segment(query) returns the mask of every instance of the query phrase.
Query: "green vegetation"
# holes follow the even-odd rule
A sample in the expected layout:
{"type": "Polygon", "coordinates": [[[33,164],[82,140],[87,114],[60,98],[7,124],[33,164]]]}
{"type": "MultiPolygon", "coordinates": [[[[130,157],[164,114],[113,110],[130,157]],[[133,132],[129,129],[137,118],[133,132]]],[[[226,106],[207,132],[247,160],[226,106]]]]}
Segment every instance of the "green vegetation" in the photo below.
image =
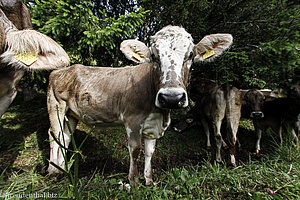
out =
{"type": "MultiPolygon", "coordinates": [[[[129,156],[127,148],[127,140],[124,128],[120,127],[96,129],[87,139],[81,148],[84,159],[80,159],[78,185],[80,192],[81,199],[300,199],[300,150],[293,145],[288,135],[284,138],[284,142],[281,146],[271,133],[263,134],[262,145],[262,155],[258,156],[250,153],[254,150],[255,135],[250,121],[242,121],[239,133],[240,140],[243,150],[239,152],[237,157],[239,162],[238,167],[229,167],[226,163],[218,164],[214,162],[213,153],[205,151],[205,145],[206,141],[205,136],[200,127],[194,127],[183,133],[176,133],[168,130],[163,138],[158,141],[153,160],[153,173],[156,184],[151,187],[144,186],[143,172],[143,152],[139,161],[140,181],[139,185],[131,187],[129,192],[126,186],[129,163],[129,156]]],[[[1,195],[8,194],[13,195],[23,194],[56,195],[61,198],[67,198],[71,195],[68,190],[71,186],[67,175],[57,182],[49,178],[45,170],[48,164],[49,148],[49,143],[47,131],[49,127],[45,101],[45,94],[41,94],[29,102],[23,102],[20,95],[0,121],[1,127],[0,162],[0,187],[1,195]]],[[[80,122],[74,135],[76,143],[80,144],[91,129],[80,122]]],[[[226,160],[226,152],[224,151],[224,157],[226,160]]],[[[68,156],[72,158],[72,152],[68,156]]]]}
{"type": "MultiPolygon", "coordinates": [[[[82,146],[80,153],[84,158],[79,161],[78,176],[76,183],[68,180],[67,175],[55,183],[47,174],[49,151],[49,139],[48,132],[49,124],[46,106],[46,89],[49,72],[35,72],[25,77],[20,84],[25,88],[33,85],[44,91],[29,102],[24,102],[19,94],[13,104],[0,120],[0,199],[15,199],[12,195],[29,194],[47,195],[51,197],[67,198],[75,195],[74,185],[80,189],[81,199],[264,199],[300,199],[300,150],[293,145],[288,133],[280,145],[276,137],[269,133],[263,135],[261,155],[253,155],[255,136],[251,121],[244,120],[240,123],[239,134],[242,150],[238,152],[238,167],[229,167],[226,162],[220,164],[214,163],[214,153],[206,151],[206,139],[200,127],[194,127],[183,133],[175,133],[170,128],[158,142],[153,160],[153,174],[156,184],[151,187],[144,186],[142,173],[143,169],[143,151],[139,160],[140,184],[127,190],[127,177],[129,165],[129,156],[127,148],[127,138],[124,128],[119,127],[95,129],[82,146]]],[[[197,64],[193,66],[192,76],[204,77],[215,80],[219,83],[229,82],[240,88],[264,88],[291,87],[300,79],[299,56],[299,3],[293,0],[267,0],[263,1],[251,0],[229,0],[219,1],[197,0],[160,1],[146,0],[106,0],[102,1],[90,0],[24,0],[31,12],[34,29],[48,35],[62,45],[69,55],[72,63],[103,66],[124,66],[130,64],[120,52],[119,45],[124,39],[136,38],[149,44],[150,36],[166,25],[182,25],[193,37],[196,43],[205,35],[213,33],[231,33],[234,37],[234,45],[223,56],[212,63],[197,64]]],[[[91,129],[80,122],[74,135],[74,140],[80,144],[91,129]]],[[[174,121],[180,118],[180,112],[172,112],[174,121]]],[[[39,196],[32,196],[27,199],[43,199],[39,196]]],[[[77,152],[77,148],[71,144],[70,148],[77,152]]],[[[226,152],[223,152],[223,158],[227,161],[226,152]]],[[[72,159],[72,151],[67,157],[72,159]]]]}

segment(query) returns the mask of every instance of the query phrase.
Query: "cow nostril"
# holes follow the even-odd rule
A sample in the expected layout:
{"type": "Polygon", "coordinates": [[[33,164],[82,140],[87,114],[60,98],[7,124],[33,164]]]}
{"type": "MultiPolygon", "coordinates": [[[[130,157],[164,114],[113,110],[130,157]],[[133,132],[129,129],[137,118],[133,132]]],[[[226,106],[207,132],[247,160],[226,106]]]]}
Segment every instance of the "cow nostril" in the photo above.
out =
{"type": "Polygon", "coordinates": [[[161,105],[166,105],[167,101],[166,100],[166,96],[165,95],[160,93],[158,97],[159,103],[163,104],[161,105]]]}
{"type": "Polygon", "coordinates": [[[257,119],[261,118],[265,117],[264,116],[263,112],[257,111],[255,112],[251,112],[250,117],[253,118],[257,119]]]}
{"type": "Polygon", "coordinates": [[[182,94],[182,96],[179,101],[178,103],[178,107],[182,107],[185,103],[186,100],[185,95],[186,94],[182,94]]]}

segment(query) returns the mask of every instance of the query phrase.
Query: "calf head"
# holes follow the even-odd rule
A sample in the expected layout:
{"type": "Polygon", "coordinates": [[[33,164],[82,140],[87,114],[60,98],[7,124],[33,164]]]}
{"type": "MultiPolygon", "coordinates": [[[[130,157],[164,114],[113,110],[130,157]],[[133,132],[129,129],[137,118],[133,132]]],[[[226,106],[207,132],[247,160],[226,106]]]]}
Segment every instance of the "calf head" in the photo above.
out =
{"type": "Polygon", "coordinates": [[[265,99],[265,98],[264,94],[260,91],[256,89],[252,89],[248,91],[247,91],[244,96],[244,102],[250,110],[250,117],[252,118],[259,119],[264,117],[264,115],[262,111],[263,106],[265,99]]]}
{"type": "Polygon", "coordinates": [[[246,90],[242,91],[243,95],[243,104],[246,105],[247,108],[250,109],[250,117],[255,119],[259,119],[264,117],[263,108],[265,101],[271,101],[279,97],[278,96],[278,95],[271,90],[267,89],[263,90],[253,89],[249,89],[251,90],[246,90]]]}
{"type": "Polygon", "coordinates": [[[171,109],[178,108],[182,108],[188,106],[188,97],[186,88],[188,81],[190,68],[193,62],[202,61],[211,61],[216,57],[222,54],[232,43],[233,37],[229,34],[216,34],[205,36],[196,46],[193,42],[192,36],[186,32],[184,28],[176,26],[167,26],[151,37],[150,48],[147,47],[142,43],[136,40],[127,40],[121,43],[121,50],[125,55],[129,59],[139,63],[151,62],[154,72],[154,77],[153,77],[156,90],[156,94],[155,105],[159,108],[171,109]]]}

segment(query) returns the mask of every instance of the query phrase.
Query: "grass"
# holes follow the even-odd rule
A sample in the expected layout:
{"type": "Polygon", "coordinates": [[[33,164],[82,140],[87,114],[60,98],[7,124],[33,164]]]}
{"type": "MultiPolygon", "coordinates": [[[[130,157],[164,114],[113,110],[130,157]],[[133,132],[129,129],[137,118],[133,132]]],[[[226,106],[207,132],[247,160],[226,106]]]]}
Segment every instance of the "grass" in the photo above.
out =
{"type": "MultiPolygon", "coordinates": [[[[226,162],[219,164],[214,162],[214,154],[205,150],[206,139],[200,127],[194,127],[183,133],[176,133],[168,130],[163,138],[159,139],[153,159],[153,173],[155,186],[149,187],[144,186],[143,172],[143,158],[142,151],[139,163],[140,179],[142,183],[131,187],[130,192],[126,187],[129,164],[129,156],[127,148],[126,134],[123,127],[115,127],[95,130],[85,143],[82,150],[84,156],[79,165],[79,183],[82,199],[256,199],[300,199],[300,150],[292,144],[290,137],[286,136],[282,145],[270,134],[264,134],[262,140],[262,154],[258,156],[253,154],[255,142],[255,137],[251,122],[242,120],[239,132],[239,138],[243,148],[238,154],[239,167],[229,167],[226,162]]],[[[15,199],[16,195],[28,195],[29,199],[42,199],[43,195],[62,198],[67,197],[68,180],[66,176],[57,182],[53,182],[46,173],[47,161],[49,157],[48,134],[49,123],[47,114],[45,94],[40,94],[35,99],[29,102],[23,102],[19,94],[17,99],[5,114],[0,121],[0,195],[4,200],[7,193],[6,199],[15,199]]],[[[83,140],[90,128],[81,123],[77,127],[75,138],[79,142],[83,140]]],[[[224,151],[223,158],[228,160],[224,151]]]]}

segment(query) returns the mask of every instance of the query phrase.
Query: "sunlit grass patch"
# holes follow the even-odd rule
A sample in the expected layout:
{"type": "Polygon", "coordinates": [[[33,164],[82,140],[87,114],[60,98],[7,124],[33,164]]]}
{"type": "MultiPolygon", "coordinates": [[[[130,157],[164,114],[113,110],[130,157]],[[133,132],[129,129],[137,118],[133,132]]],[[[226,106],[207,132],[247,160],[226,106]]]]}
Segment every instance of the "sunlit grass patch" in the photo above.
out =
{"type": "Polygon", "coordinates": [[[40,164],[45,164],[47,163],[43,163],[43,159],[41,150],[39,150],[38,143],[36,135],[36,133],[34,133],[24,138],[24,144],[23,149],[19,151],[19,155],[16,158],[12,166],[14,168],[16,168],[24,170],[28,170],[32,169],[36,166],[40,164]]]}

